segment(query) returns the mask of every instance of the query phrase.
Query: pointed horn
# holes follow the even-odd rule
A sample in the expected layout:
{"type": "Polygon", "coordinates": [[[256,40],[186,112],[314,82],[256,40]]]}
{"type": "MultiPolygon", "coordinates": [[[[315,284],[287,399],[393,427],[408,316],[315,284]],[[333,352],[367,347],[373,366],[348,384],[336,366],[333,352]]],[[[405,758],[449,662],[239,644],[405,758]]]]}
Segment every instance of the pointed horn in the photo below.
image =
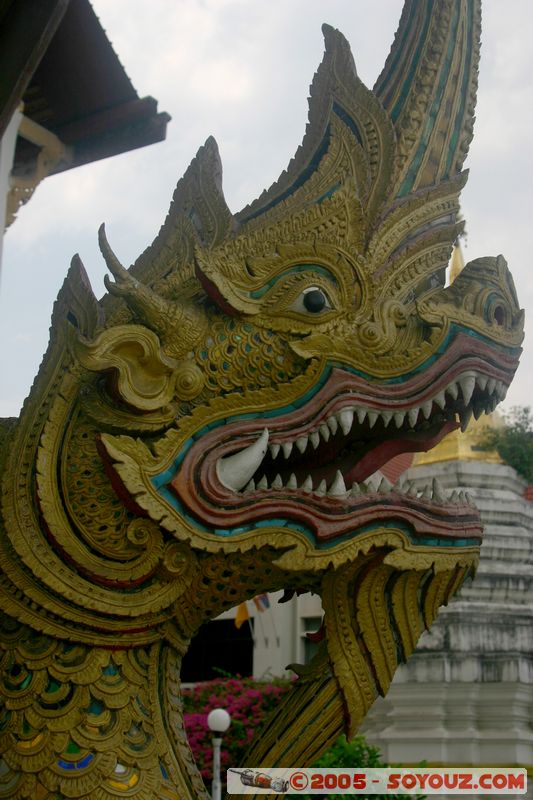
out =
{"type": "Polygon", "coordinates": [[[133,284],[134,280],[129,273],[120,262],[108,242],[105,230],[105,223],[101,223],[98,232],[98,237],[99,247],[108,268],[117,281],[117,284],[112,283],[107,275],[104,278],[104,282],[107,289],[111,292],[117,294],[121,294],[118,284],[133,284]]]}
{"type": "Polygon", "coordinates": [[[122,265],[108,243],[103,223],[98,230],[99,245],[107,266],[117,281],[112,282],[106,274],[104,282],[109,292],[124,299],[134,314],[148,327],[160,336],[166,348],[166,352],[179,359],[187,353],[202,334],[207,324],[203,310],[174,301],[167,300],[137,280],[122,265]]]}

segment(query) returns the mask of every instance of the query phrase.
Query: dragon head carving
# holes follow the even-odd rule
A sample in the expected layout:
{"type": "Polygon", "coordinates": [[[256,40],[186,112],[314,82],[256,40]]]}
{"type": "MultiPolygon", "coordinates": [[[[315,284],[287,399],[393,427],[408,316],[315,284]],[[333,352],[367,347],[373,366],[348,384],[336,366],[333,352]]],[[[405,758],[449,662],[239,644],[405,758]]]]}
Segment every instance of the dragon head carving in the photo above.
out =
{"type": "MultiPolygon", "coordinates": [[[[31,640],[31,631],[101,653],[143,651],[164,641],[163,689],[154,690],[153,707],[164,694],[171,710],[160,710],[158,762],[185,798],[202,793],[178,725],[168,651],[178,661],[200,624],[239,602],[266,590],[315,591],[321,595],[325,614],[320,653],[309,666],[294,667],[301,676],[248,762],[305,765],[344,728],[353,733],[378,693],[386,692],[398,663],[412,652],[420,633],[475,566],[481,537],[479,514],[464,495],[447,496],[436,483],[421,495],[375,476],[397,454],[431,449],[447,433],[494,407],[504,396],[519,361],[523,319],[503,257],[476,259],[446,288],[445,272],[462,224],[458,221],[459,195],[467,176],[461,169],[472,134],[479,35],[479,5],[461,0],[435,4],[407,2],[389,59],[372,92],[359,81],[346,40],[325,25],[326,53],[311,86],[309,123],[302,146],[276,184],[235,216],[228,210],[221,191],[221,169],[215,141],[207,140],[176,189],[169,215],[156,240],[129,271],[123,268],[100,229],[100,245],[113,279],[105,280],[109,293],[100,304],[92,295],[79,260],[75,259],[55,309],[50,349],[17,428],[11,434],[5,481],[4,608],[31,640]]],[[[151,777],[138,796],[156,797],[151,759],[140,765],[132,755],[127,768],[151,777]]],[[[104,753],[105,733],[90,751],[104,753]]],[[[113,772],[101,766],[101,786],[113,772]]],[[[30,644],[19,647],[28,665],[30,644]]]]}

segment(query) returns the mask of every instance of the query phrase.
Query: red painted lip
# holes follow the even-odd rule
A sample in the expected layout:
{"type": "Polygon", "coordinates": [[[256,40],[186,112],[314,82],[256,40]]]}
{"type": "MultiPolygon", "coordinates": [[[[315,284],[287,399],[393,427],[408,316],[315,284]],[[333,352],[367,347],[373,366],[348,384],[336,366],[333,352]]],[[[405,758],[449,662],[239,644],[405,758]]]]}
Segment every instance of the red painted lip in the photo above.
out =
{"type": "MultiPolygon", "coordinates": [[[[290,519],[309,527],[321,541],[337,538],[369,523],[405,521],[416,535],[453,539],[481,539],[482,530],[477,510],[466,503],[443,502],[407,496],[397,491],[386,493],[373,492],[355,498],[348,495],[340,498],[286,488],[234,492],[222,485],[217,477],[216,466],[218,459],[240,450],[254,442],[268,423],[271,443],[282,443],[307,435],[334,414],[351,407],[360,407],[377,412],[406,412],[419,407],[436,397],[468,371],[508,385],[516,367],[516,360],[497,352],[498,364],[495,363],[495,351],[481,341],[459,333],[448,352],[422,373],[401,384],[372,384],[339,368],[333,369],[328,381],[304,407],[273,418],[235,421],[211,430],[192,446],[169,486],[192,515],[210,527],[230,529],[251,526],[257,521],[272,519],[290,519]]],[[[356,462],[342,471],[347,480],[360,482],[399,452],[431,449],[446,433],[457,427],[450,408],[425,432],[408,430],[385,436],[360,454],[356,462]]],[[[330,480],[327,463],[321,467],[330,480]]],[[[315,455],[308,444],[311,462],[315,455]]],[[[340,463],[338,458],[330,472],[340,463]]]]}

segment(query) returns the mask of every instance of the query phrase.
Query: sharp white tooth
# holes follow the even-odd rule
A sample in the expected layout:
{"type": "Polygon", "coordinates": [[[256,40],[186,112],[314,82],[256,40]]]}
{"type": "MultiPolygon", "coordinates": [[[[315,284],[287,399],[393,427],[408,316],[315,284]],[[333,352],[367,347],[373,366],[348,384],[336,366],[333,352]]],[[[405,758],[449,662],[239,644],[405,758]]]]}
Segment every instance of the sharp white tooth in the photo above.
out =
{"type": "Polygon", "coordinates": [[[319,430],[320,435],[321,435],[325,442],[328,442],[331,434],[330,435],[330,430],[327,424],[324,423],[320,425],[319,430]]]}
{"type": "Polygon", "coordinates": [[[297,482],[294,473],[291,473],[291,474],[288,481],[286,485],[288,489],[297,489],[297,482]]]}
{"type": "Polygon", "coordinates": [[[425,499],[430,500],[432,499],[432,493],[430,485],[426,485],[421,495],[421,499],[425,499]]]}
{"type": "Polygon", "coordinates": [[[468,505],[475,508],[476,506],[472,496],[467,490],[465,494],[466,501],[468,505]]]}
{"type": "Polygon", "coordinates": [[[496,386],[496,393],[500,401],[504,400],[506,396],[507,391],[507,387],[505,385],[502,381],[497,381],[496,386]]]}
{"type": "Polygon", "coordinates": [[[379,416],[377,412],[375,411],[370,410],[369,409],[368,414],[369,427],[372,428],[375,424],[379,416]]]}
{"type": "Polygon", "coordinates": [[[472,406],[468,406],[466,409],[460,412],[461,432],[465,432],[472,416],[473,411],[472,406]]]}
{"type": "Polygon", "coordinates": [[[432,401],[426,401],[421,407],[422,412],[425,419],[429,419],[430,415],[431,415],[432,405],[433,405],[432,401]]]}
{"type": "Polygon", "coordinates": [[[411,481],[407,481],[406,484],[404,491],[405,494],[412,497],[418,497],[418,493],[417,488],[415,483],[411,481]]]}
{"type": "Polygon", "coordinates": [[[316,489],[314,493],[320,496],[324,496],[326,494],[327,488],[326,482],[323,478],[316,489]]]}
{"type": "Polygon", "coordinates": [[[257,489],[264,490],[268,489],[268,482],[265,474],[263,476],[257,484],[257,489]]]}
{"type": "Polygon", "coordinates": [[[405,412],[400,412],[400,411],[394,413],[394,417],[395,423],[397,428],[400,428],[403,424],[405,417],[405,412]]]}
{"type": "Polygon", "coordinates": [[[299,436],[296,440],[296,447],[302,455],[305,451],[307,447],[308,441],[308,437],[306,436],[299,436]]]}
{"type": "Polygon", "coordinates": [[[462,490],[460,490],[459,493],[459,498],[461,503],[463,504],[467,504],[466,493],[462,490]]]}
{"type": "Polygon", "coordinates": [[[356,413],[359,424],[362,425],[366,419],[367,411],[366,409],[360,407],[356,409],[356,413]]]}
{"type": "Polygon", "coordinates": [[[478,375],[476,379],[477,386],[483,391],[486,387],[488,383],[488,379],[487,377],[482,375],[478,375]]]}
{"type": "Polygon", "coordinates": [[[461,499],[458,491],[454,489],[450,497],[450,501],[454,504],[458,505],[459,504],[461,499]]]}
{"type": "Polygon", "coordinates": [[[384,494],[384,493],[388,493],[393,489],[392,485],[388,479],[384,476],[381,481],[378,487],[378,492],[384,494]]]}
{"type": "Polygon", "coordinates": [[[254,491],[256,487],[255,488],[255,483],[253,478],[252,478],[243,491],[246,492],[254,491]]]}
{"type": "Polygon", "coordinates": [[[315,431],[310,434],[309,438],[314,449],[316,449],[318,446],[320,442],[320,437],[319,432],[315,431]]]}
{"type": "Polygon", "coordinates": [[[240,491],[250,480],[261,464],[267,452],[269,434],[268,429],[265,428],[261,435],[254,443],[242,450],[229,456],[221,458],[217,461],[216,470],[219,481],[227,488],[233,491],[240,491]]]}
{"type": "Polygon", "coordinates": [[[350,492],[350,496],[354,497],[358,497],[362,495],[364,493],[362,489],[358,483],[354,482],[352,485],[350,492]]]}
{"type": "Polygon", "coordinates": [[[405,493],[407,483],[405,478],[402,474],[395,483],[392,488],[392,491],[399,493],[405,493]]]}
{"type": "Polygon", "coordinates": [[[282,444],[282,448],[283,454],[285,459],[288,459],[292,451],[293,447],[293,443],[291,442],[286,442],[282,444]]]}
{"type": "Polygon", "coordinates": [[[445,492],[442,486],[438,480],[434,477],[432,486],[433,494],[433,498],[436,502],[441,503],[445,503],[446,501],[445,492]]]}
{"type": "Polygon", "coordinates": [[[482,402],[480,403],[473,404],[473,413],[475,420],[478,420],[485,411],[485,406],[482,402]]]}
{"type": "Polygon", "coordinates": [[[307,476],[301,488],[303,492],[312,492],[313,490],[313,482],[311,476],[307,476]]]}
{"type": "Polygon", "coordinates": [[[354,415],[354,409],[346,408],[341,410],[337,416],[337,418],[343,433],[346,436],[350,431],[353,423],[354,415]]]}
{"type": "Polygon", "coordinates": [[[269,446],[270,454],[271,452],[271,456],[274,460],[276,458],[280,451],[281,447],[279,444],[272,444],[269,446]]]}
{"type": "Polygon", "coordinates": [[[367,478],[364,482],[367,487],[368,487],[368,491],[374,493],[378,491],[378,487],[381,482],[382,477],[382,473],[378,470],[367,478]]]}
{"type": "Polygon", "coordinates": [[[389,411],[383,411],[382,410],[381,415],[383,422],[384,427],[387,427],[391,420],[393,416],[393,412],[389,411]]]}
{"type": "Polygon", "coordinates": [[[280,475],[278,474],[277,474],[274,479],[272,483],[272,487],[270,488],[279,489],[283,488],[283,483],[280,475]]]}
{"type": "Polygon", "coordinates": [[[452,382],[447,386],[446,391],[452,398],[454,400],[456,400],[458,396],[458,385],[452,382]]]}
{"type": "Polygon", "coordinates": [[[492,395],[496,386],[497,381],[493,378],[489,378],[487,384],[486,388],[489,395],[492,395]]]}
{"type": "Polygon", "coordinates": [[[416,424],[418,419],[420,409],[416,408],[417,409],[412,409],[408,412],[408,416],[409,422],[411,427],[415,427],[416,424]]]}
{"type": "Polygon", "coordinates": [[[472,396],[475,386],[475,376],[472,374],[465,374],[459,378],[459,384],[461,388],[463,396],[464,404],[466,406],[468,405],[472,396]]]}
{"type": "Polygon", "coordinates": [[[347,491],[342,473],[339,471],[337,471],[333,482],[328,492],[328,496],[336,497],[345,496],[347,491]]]}
{"type": "Polygon", "coordinates": [[[332,435],[335,435],[338,429],[338,423],[336,418],[333,415],[327,419],[327,424],[332,435]]]}
{"type": "Polygon", "coordinates": [[[446,403],[445,397],[445,393],[446,392],[442,391],[435,396],[434,401],[439,407],[442,410],[444,410],[446,403]]]}

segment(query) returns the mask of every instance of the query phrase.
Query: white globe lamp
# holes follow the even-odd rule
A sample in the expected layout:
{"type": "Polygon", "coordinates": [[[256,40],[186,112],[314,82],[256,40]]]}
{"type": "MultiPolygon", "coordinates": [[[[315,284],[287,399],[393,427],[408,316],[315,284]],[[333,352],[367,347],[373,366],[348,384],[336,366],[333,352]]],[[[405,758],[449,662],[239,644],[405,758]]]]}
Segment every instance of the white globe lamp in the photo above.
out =
{"type": "Polygon", "coordinates": [[[208,726],[211,731],[216,734],[217,733],[221,734],[228,730],[231,722],[231,718],[228,712],[222,708],[217,708],[209,712],[207,719],[208,726]]]}
{"type": "Polygon", "coordinates": [[[229,729],[231,718],[228,712],[222,708],[217,708],[209,712],[207,719],[208,726],[213,734],[213,771],[212,794],[212,800],[221,800],[221,778],[220,774],[221,760],[221,750],[222,734],[229,729]]]}

